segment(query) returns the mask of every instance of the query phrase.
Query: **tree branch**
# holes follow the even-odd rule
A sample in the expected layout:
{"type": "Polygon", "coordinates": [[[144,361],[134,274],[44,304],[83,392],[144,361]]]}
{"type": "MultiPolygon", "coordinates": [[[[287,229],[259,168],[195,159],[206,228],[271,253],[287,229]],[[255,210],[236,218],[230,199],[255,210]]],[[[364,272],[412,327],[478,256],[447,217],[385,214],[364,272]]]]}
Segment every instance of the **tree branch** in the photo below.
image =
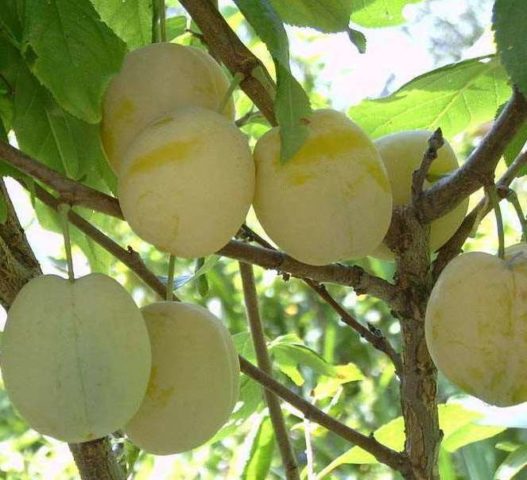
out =
{"type": "MultiPolygon", "coordinates": [[[[463,244],[481,221],[492,209],[485,197],[478,203],[466,217],[458,229],[450,239],[442,246],[436,259],[433,265],[433,275],[436,279],[441,272],[451,260],[461,252],[463,244]]],[[[508,187],[520,172],[521,168],[527,165],[527,151],[520,154],[508,168],[496,184],[496,188],[508,187]]]]}
{"type": "Polygon", "coordinates": [[[245,76],[240,85],[250,98],[272,125],[276,124],[274,113],[274,104],[271,91],[274,87],[274,82],[259,59],[243,44],[210,0],[179,0],[201,30],[204,40],[213,53],[228,67],[232,74],[241,73],[245,76]],[[262,78],[255,78],[255,71],[259,71],[262,78]]]}
{"type": "Polygon", "coordinates": [[[0,140],[0,157],[22,172],[42,182],[57,191],[60,195],[62,201],[71,205],[82,205],[118,218],[122,218],[122,214],[117,199],[70,179],[39,162],[7,143],[0,140]]]}
{"type": "MultiPolygon", "coordinates": [[[[307,278],[301,279],[330,306],[340,317],[345,324],[352,328],[375,348],[388,355],[394,364],[397,376],[399,376],[402,369],[402,361],[400,356],[393,348],[393,347],[379,329],[367,328],[360,323],[331,296],[324,285],[307,278]]],[[[251,241],[254,241],[265,248],[276,250],[271,244],[254,232],[254,231],[244,224],[241,229],[241,235],[251,241]]]]}
{"type": "Polygon", "coordinates": [[[243,357],[239,355],[241,370],[247,375],[281,398],[304,414],[306,418],[315,422],[348,441],[362,448],[370,453],[380,462],[400,472],[404,475],[408,470],[408,463],[405,455],[395,451],[385,446],[379,442],[372,436],[366,436],[333,418],[290,390],[256,367],[243,357]]]}
{"type": "MultiPolygon", "coordinates": [[[[240,274],[241,274],[246,310],[257,361],[258,367],[269,376],[272,376],[272,367],[270,358],[267,349],[266,342],[258,306],[258,302],[252,265],[243,262],[239,262],[240,274]]],[[[300,480],[297,462],[295,456],[290,440],[278,397],[271,391],[265,389],[264,393],[270,416],[282,459],[287,480],[300,480]]]]}
{"type": "Polygon", "coordinates": [[[110,441],[106,438],[75,444],[68,444],[78,469],[82,480],[125,480],[125,475],[117,463],[111,448],[110,441]]]}
{"type": "Polygon", "coordinates": [[[356,266],[348,266],[337,263],[321,266],[315,266],[302,263],[277,250],[253,246],[243,242],[232,240],[226,246],[219,250],[218,254],[231,258],[255,264],[267,269],[271,269],[286,273],[299,278],[309,278],[317,282],[328,282],[353,287],[357,294],[363,294],[367,293],[383,300],[390,304],[396,302],[398,295],[396,287],[383,279],[369,275],[363,268],[356,266]]]}
{"type": "Polygon", "coordinates": [[[452,210],[464,198],[494,180],[494,171],[498,162],[506,147],[527,118],[527,102],[523,95],[515,87],[511,98],[480,144],[473,152],[465,163],[451,175],[437,182],[418,199],[415,204],[420,220],[427,223],[439,217],[452,210]]]}

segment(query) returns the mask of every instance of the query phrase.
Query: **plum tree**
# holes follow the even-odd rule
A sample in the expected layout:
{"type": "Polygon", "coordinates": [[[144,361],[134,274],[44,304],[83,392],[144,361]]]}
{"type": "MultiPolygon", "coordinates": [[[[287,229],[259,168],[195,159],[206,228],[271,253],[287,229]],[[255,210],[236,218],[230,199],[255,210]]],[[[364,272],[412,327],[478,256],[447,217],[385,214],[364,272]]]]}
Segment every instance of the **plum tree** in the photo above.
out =
{"type": "MultiPolygon", "coordinates": [[[[433,133],[425,130],[416,130],[412,131],[404,131],[381,137],[374,142],[382,158],[388,174],[392,190],[394,206],[407,204],[411,198],[412,174],[420,165],[427,147],[427,141],[433,133]]],[[[466,214],[468,207],[468,198],[466,198],[451,211],[431,223],[430,238],[430,251],[435,251],[439,248],[448,240],[461,224],[466,214]]],[[[444,144],[437,152],[438,156],[431,164],[428,177],[430,180],[425,181],[424,187],[428,188],[438,179],[454,171],[459,165],[455,153],[446,139],[444,144]]],[[[394,253],[383,243],[375,251],[372,256],[386,260],[394,260],[394,253]]]]}
{"type": "Polygon", "coordinates": [[[434,362],[447,378],[468,393],[496,406],[508,406],[527,401],[527,379],[524,373],[527,368],[527,279],[527,244],[521,243],[508,248],[504,261],[496,256],[480,252],[469,252],[461,255],[450,262],[440,276],[432,291],[426,313],[425,327],[427,344],[434,362]]]}
{"type": "Polygon", "coordinates": [[[212,254],[226,244],[243,223],[253,197],[254,187],[254,165],[247,139],[229,120],[216,112],[196,107],[189,107],[177,111],[158,120],[141,132],[131,145],[123,162],[119,177],[119,200],[125,217],[134,231],[142,238],[164,251],[183,257],[197,257],[212,254]]]}
{"type": "Polygon", "coordinates": [[[187,451],[201,445],[211,438],[228,419],[238,398],[239,366],[235,348],[229,333],[220,320],[200,306],[176,302],[159,302],[144,307],[142,311],[145,318],[152,347],[152,371],[146,396],[139,410],[125,428],[125,432],[134,443],[147,452],[163,455],[187,451]]]}
{"type": "Polygon", "coordinates": [[[150,372],[151,352],[147,330],[139,309],[124,288],[110,277],[100,274],[92,274],[71,282],[55,275],[40,276],[25,285],[18,295],[9,312],[2,345],[2,373],[8,395],[13,404],[32,427],[39,432],[67,442],[84,442],[105,436],[124,426],[139,408],[147,387],[150,372]]]}
{"type": "Polygon", "coordinates": [[[309,135],[301,149],[286,163],[280,162],[280,140],[278,128],[272,129],[258,140],[254,154],[257,169],[254,208],[259,221],[270,238],[282,249],[296,259],[309,264],[320,265],[331,262],[362,257],[371,253],[382,240],[390,224],[392,202],[391,189],[386,172],[378,153],[368,136],[354,123],[343,114],[333,110],[320,110],[313,113],[308,125],[309,135]]]}
{"type": "MultiPolygon", "coordinates": [[[[207,53],[197,48],[170,43],[156,43],[133,51],[126,56],[120,73],[113,78],[105,94],[101,127],[101,137],[109,163],[116,172],[130,143],[148,124],[180,107],[197,106],[213,110],[218,109],[229,87],[229,81],[219,65],[207,53]]],[[[224,113],[228,119],[234,119],[234,108],[232,99],[227,102],[224,113]]]]}

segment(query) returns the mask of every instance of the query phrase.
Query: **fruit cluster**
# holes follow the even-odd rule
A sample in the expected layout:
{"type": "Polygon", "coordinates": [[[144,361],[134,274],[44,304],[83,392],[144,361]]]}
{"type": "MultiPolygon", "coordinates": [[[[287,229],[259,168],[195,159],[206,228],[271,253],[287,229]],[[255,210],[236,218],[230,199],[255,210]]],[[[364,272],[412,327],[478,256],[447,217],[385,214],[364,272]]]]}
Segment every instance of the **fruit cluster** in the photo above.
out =
{"type": "MultiPolygon", "coordinates": [[[[392,206],[406,203],[410,196],[412,171],[420,164],[430,133],[425,131],[405,132],[382,138],[374,144],[360,128],[343,114],[329,109],[316,111],[307,121],[308,137],[300,151],[285,163],[280,161],[280,137],[278,128],[271,129],[257,141],[253,159],[246,138],[233,123],[234,107],[230,98],[228,80],[217,63],[200,49],[168,43],[159,43],[134,51],[126,57],[122,70],[112,81],[105,96],[103,110],[102,139],[110,164],[118,175],[119,198],[124,217],[139,236],[162,250],[181,257],[191,258],[212,254],[223,246],[235,235],[245,218],[251,203],[264,230],[277,245],[297,260],[316,265],[373,255],[385,259],[393,259],[393,253],[381,245],[390,223],[392,206]]],[[[467,203],[463,203],[455,210],[432,224],[431,245],[434,250],[440,247],[459,226],[466,212],[467,203]]],[[[455,155],[449,145],[444,145],[430,173],[439,177],[458,167],[455,155]]]]}
{"type": "MultiPolygon", "coordinates": [[[[215,61],[199,49],[164,43],[138,49],[126,57],[122,70],[112,81],[104,99],[101,135],[107,157],[118,178],[119,199],[125,219],[140,237],[172,255],[189,258],[210,255],[226,244],[241,227],[251,204],[264,230],[278,246],[298,260],[315,266],[369,255],[391,261],[395,256],[382,242],[390,225],[392,208],[410,201],[412,172],[419,167],[430,133],[425,131],[403,132],[372,141],[356,124],[342,114],[329,109],[316,111],[306,120],[308,135],[303,147],[287,162],[281,162],[279,129],[273,128],[259,139],[252,155],[247,139],[233,123],[234,111],[228,79],[215,61]]],[[[22,289],[9,312],[3,343],[2,371],[7,391],[14,405],[36,430],[68,442],[84,442],[123,429],[134,443],[151,453],[166,454],[189,450],[207,441],[226,422],[238,398],[239,361],[229,333],[220,321],[203,308],[184,303],[159,302],[139,310],[125,290],[108,276],[93,274],[71,282],[49,274],[33,280],[22,289]]],[[[463,254],[446,268],[433,290],[427,312],[426,335],[431,354],[439,367],[460,387],[494,404],[505,405],[527,400],[527,386],[511,381],[527,367],[525,360],[510,360],[510,342],[523,349],[526,335],[523,306],[527,292],[527,246],[514,247],[505,262],[484,254],[463,254]],[[463,281],[477,272],[478,286],[463,281]],[[502,365],[507,365],[512,374],[502,375],[502,365]]],[[[431,224],[431,250],[441,247],[460,225],[467,210],[467,201],[431,224]]],[[[441,177],[459,166],[450,145],[443,145],[429,172],[431,179],[441,177]]]]}
{"type": "Polygon", "coordinates": [[[35,430],[63,441],[75,443],[94,440],[122,428],[131,440],[146,451],[157,454],[168,454],[190,450],[208,441],[228,419],[237,400],[239,369],[238,358],[229,332],[219,320],[202,307],[178,302],[157,302],[139,310],[130,296],[116,281],[103,274],[92,274],[73,281],[50,275],[37,277],[22,288],[9,310],[2,346],[2,373],[7,393],[12,403],[35,430]]]}

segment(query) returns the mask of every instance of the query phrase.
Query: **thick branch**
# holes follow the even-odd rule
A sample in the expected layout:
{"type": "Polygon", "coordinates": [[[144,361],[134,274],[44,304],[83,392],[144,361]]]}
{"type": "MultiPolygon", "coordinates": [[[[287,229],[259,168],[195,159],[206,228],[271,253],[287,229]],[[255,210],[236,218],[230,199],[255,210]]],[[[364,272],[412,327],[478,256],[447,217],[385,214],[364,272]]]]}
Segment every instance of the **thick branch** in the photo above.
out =
{"type": "Polygon", "coordinates": [[[2,224],[0,224],[0,302],[4,308],[8,309],[21,288],[31,279],[41,274],[40,266],[27,240],[23,229],[20,224],[10,198],[5,187],[4,182],[0,180],[0,195],[2,196],[7,208],[7,220],[2,224]]]}
{"type": "Polygon", "coordinates": [[[242,371],[247,375],[284,400],[303,413],[305,417],[315,422],[348,441],[362,448],[370,453],[380,462],[404,474],[407,470],[407,462],[406,457],[402,454],[394,451],[378,442],[373,436],[366,436],[342,423],[328,415],[301,397],[300,397],[246,360],[244,357],[240,356],[239,358],[242,371]]]}
{"type": "Polygon", "coordinates": [[[118,218],[122,218],[122,214],[117,200],[114,198],[89,187],[85,186],[58,173],[12,146],[0,140],[0,157],[22,172],[42,182],[57,191],[60,195],[63,202],[73,205],[82,205],[118,218]]]}
{"type": "Polygon", "coordinates": [[[240,40],[210,0],[181,0],[180,2],[188,12],[199,27],[208,46],[212,51],[229,69],[233,74],[240,73],[244,74],[244,80],[239,84],[271,124],[276,124],[274,113],[273,99],[269,90],[274,88],[272,79],[261,62],[240,40]],[[258,79],[253,76],[256,68],[264,79],[265,85],[258,79]]]}
{"type": "Polygon", "coordinates": [[[77,444],[69,444],[69,447],[79,471],[81,479],[86,480],[125,480],[125,475],[118,465],[113,454],[109,440],[106,438],[77,444]]]}
{"type": "MultiPolygon", "coordinates": [[[[239,263],[243,287],[245,304],[252,338],[255,350],[258,366],[267,375],[272,376],[272,367],[270,358],[267,349],[266,342],[258,306],[258,302],[252,265],[242,262],[239,263]]],[[[297,462],[295,456],[290,440],[278,397],[271,391],[265,389],[264,393],[270,416],[284,466],[285,473],[288,480],[300,480],[297,462]]]]}
{"type": "Polygon", "coordinates": [[[523,95],[515,88],[512,97],[480,144],[469,157],[465,164],[448,177],[439,181],[422,195],[415,205],[421,221],[429,222],[452,210],[463,199],[481,187],[493,181],[495,168],[506,147],[527,118],[527,102],[523,95]]]}

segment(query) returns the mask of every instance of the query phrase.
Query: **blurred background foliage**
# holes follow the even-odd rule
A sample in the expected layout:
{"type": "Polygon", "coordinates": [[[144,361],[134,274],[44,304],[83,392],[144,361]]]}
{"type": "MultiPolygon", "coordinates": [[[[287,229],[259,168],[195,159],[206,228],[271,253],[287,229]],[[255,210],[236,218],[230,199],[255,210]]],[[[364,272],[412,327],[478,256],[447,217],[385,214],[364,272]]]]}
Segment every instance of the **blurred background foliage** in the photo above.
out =
{"type": "MultiPolygon", "coordinates": [[[[292,71],[309,95],[313,108],[332,107],[348,111],[360,125],[366,103],[358,103],[366,97],[387,97],[415,76],[446,64],[493,52],[490,24],[491,0],[443,0],[399,1],[397,15],[391,16],[382,27],[368,24],[370,16],[351,16],[367,39],[367,53],[361,58],[345,32],[325,34],[313,29],[287,27],[291,50],[292,71]]],[[[373,432],[388,445],[401,448],[403,439],[398,381],[386,357],[369,346],[300,280],[285,278],[278,273],[255,268],[260,306],[277,379],[334,417],[363,432],[373,432]]],[[[229,423],[207,445],[188,453],[164,457],[143,454],[116,433],[112,444],[136,480],[243,479],[255,480],[284,478],[260,387],[247,377],[242,378],[240,402],[229,423]]],[[[490,408],[464,395],[440,376],[439,397],[445,439],[439,459],[442,480],[486,480],[527,479],[521,468],[527,461],[526,442],[527,406],[505,409],[490,408]]],[[[236,261],[213,256],[201,262],[177,259],[175,291],[185,301],[202,304],[221,317],[235,337],[240,353],[253,359],[236,261]]],[[[66,445],[32,432],[12,409],[4,391],[0,389],[0,478],[13,480],[74,479],[77,473],[66,445]]],[[[283,405],[304,479],[395,479],[399,477],[335,435],[303,418],[294,408],[283,405]]],[[[46,272],[65,272],[65,259],[55,214],[10,180],[9,187],[28,235],[46,272]]],[[[109,273],[123,283],[141,306],[157,299],[132,272],[78,231],[74,236],[77,275],[90,270],[109,273]]],[[[332,284],[327,289],[359,321],[380,329],[399,350],[399,324],[382,302],[332,284]]],[[[165,280],[168,258],[136,237],[124,222],[79,208],[79,212],[122,246],[132,246],[160,278],[165,280]]],[[[267,50],[232,2],[220,1],[221,10],[231,26],[273,73],[275,68],[267,50]]],[[[176,0],[170,0],[168,4],[167,31],[170,40],[200,46],[199,32],[176,0]]],[[[91,0],[100,16],[132,48],[151,42],[149,38],[119,22],[105,1],[91,0]]],[[[488,128],[490,117],[449,139],[463,161],[488,128]]],[[[488,216],[466,248],[495,252],[497,243],[493,218],[488,216]]],[[[391,280],[394,265],[368,258],[355,263],[378,275],[391,280]]],[[[508,245],[520,238],[519,224],[511,208],[504,206],[508,245]]],[[[242,129],[253,141],[269,128],[260,118],[254,116],[242,129]]],[[[89,178],[93,185],[110,192],[115,184],[111,172],[100,164],[104,174],[89,178]]],[[[238,117],[250,116],[252,104],[241,91],[235,94],[238,117]]],[[[504,82],[495,102],[502,103],[510,92],[504,82]]],[[[520,179],[514,186],[524,204],[525,186],[520,179]]],[[[252,212],[247,223],[264,236],[252,212]]],[[[148,18],[149,2],[134,1],[144,7],[148,18]]]]}

